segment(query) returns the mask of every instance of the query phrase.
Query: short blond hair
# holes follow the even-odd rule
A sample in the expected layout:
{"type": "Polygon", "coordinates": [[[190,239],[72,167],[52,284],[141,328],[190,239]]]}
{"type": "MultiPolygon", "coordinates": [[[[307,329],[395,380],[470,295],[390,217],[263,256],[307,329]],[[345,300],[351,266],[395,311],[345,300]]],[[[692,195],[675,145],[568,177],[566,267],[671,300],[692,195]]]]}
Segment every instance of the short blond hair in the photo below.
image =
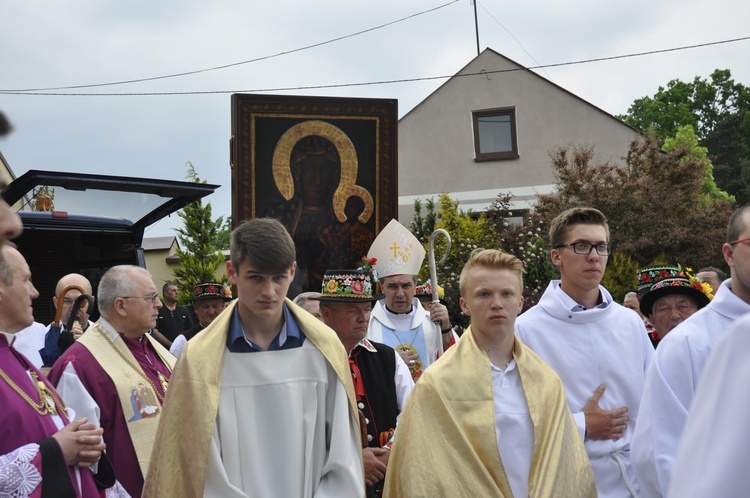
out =
{"type": "Polygon", "coordinates": [[[472,252],[467,262],[462,269],[459,280],[459,286],[462,297],[467,290],[465,287],[469,272],[476,268],[483,268],[503,270],[504,269],[509,270],[516,274],[519,280],[521,290],[522,292],[524,287],[523,280],[523,263],[519,258],[496,249],[487,249],[479,248],[472,252]]]}

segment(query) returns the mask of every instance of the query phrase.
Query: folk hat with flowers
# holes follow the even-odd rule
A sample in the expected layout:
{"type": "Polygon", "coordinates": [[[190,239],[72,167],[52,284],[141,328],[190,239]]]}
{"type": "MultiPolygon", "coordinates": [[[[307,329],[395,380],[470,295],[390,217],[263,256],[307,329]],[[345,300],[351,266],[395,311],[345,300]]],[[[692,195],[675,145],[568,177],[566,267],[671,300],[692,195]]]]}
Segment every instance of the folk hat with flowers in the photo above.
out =
{"type": "Polygon", "coordinates": [[[313,300],[341,302],[373,302],[382,298],[384,295],[373,295],[373,288],[371,274],[365,270],[358,269],[356,270],[327,270],[323,277],[322,283],[321,296],[316,298],[309,298],[313,300]]]}
{"type": "Polygon", "coordinates": [[[672,278],[685,274],[678,266],[662,264],[649,266],[639,269],[636,274],[637,282],[637,287],[636,292],[642,295],[648,292],[653,285],[666,278],[672,278]]]}
{"type": "MultiPolygon", "coordinates": [[[[431,280],[427,279],[424,283],[416,286],[415,294],[417,297],[422,296],[427,296],[432,298],[432,287],[431,280]]],[[[445,290],[442,286],[438,285],[438,299],[444,299],[445,290]]]]}
{"type": "Polygon", "coordinates": [[[661,279],[650,287],[649,291],[643,296],[640,302],[640,311],[645,316],[650,316],[653,312],[653,305],[659,299],[668,295],[680,294],[692,297],[696,303],[698,309],[705,307],[713,297],[711,293],[711,289],[709,285],[696,279],[688,272],[680,272],[680,275],[661,279]]]}
{"type": "Polygon", "coordinates": [[[222,284],[214,282],[209,282],[207,283],[202,283],[195,286],[194,291],[193,300],[196,301],[207,299],[221,298],[225,301],[232,301],[231,289],[228,287],[224,287],[222,284]]]}

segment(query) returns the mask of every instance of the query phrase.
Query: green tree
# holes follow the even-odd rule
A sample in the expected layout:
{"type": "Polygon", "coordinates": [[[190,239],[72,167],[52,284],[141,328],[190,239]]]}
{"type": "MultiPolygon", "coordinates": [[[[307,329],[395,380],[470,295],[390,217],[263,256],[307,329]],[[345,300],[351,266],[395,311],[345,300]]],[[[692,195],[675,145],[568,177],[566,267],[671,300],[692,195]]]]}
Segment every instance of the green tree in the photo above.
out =
{"type": "Polygon", "coordinates": [[[230,239],[232,228],[232,220],[230,215],[224,221],[224,223],[219,231],[218,230],[216,241],[216,245],[219,250],[229,250],[230,246],[230,239]]]}
{"type": "Polygon", "coordinates": [[[695,167],[703,169],[702,202],[704,206],[709,205],[714,202],[719,201],[735,202],[734,197],[726,193],[717,186],[713,173],[714,169],[708,156],[707,148],[699,145],[697,137],[691,125],[685,125],[677,129],[675,137],[667,138],[664,142],[663,149],[667,152],[683,152],[684,154],[681,159],[682,162],[693,162],[695,167]]]}
{"type": "Polygon", "coordinates": [[[695,151],[682,146],[670,152],[664,152],[652,136],[631,143],[624,168],[610,163],[593,164],[593,148],[562,148],[553,154],[553,166],[557,179],[557,190],[553,194],[541,196],[536,206],[537,215],[548,223],[560,212],[572,206],[588,205],[601,210],[608,218],[611,231],[611,241],[616,249],[643,266],[663,257],[671,263],[695,267],[711,266],[725,267],[720,249],[725,237],[725,228],[732,210],[732,204],[720,195],[707,202],[704,190],[706,170],[691,154],[695,151]]]}
{"type": "Polygon", "coordinates": [[[709,80],[696,76],[692,82],[670,81],[666,87],[660,87],[654,96],[637,99],[630,107],[627,114],[619,117],[629,124],[645,131],[651,130],[660,142],[676,136],[680,128],[689,125],[695,130],[699,145],[707,147],[709,158],[714,165],[716,182],[719,187],[735,197],[740,204],[750,203],[750,113],[750,88],[734,81],[728,69],[722,70],[717,69],[711,75],[709,80]]]}
{"type": "Polygon", "coordinates": [[[414,204],[415,215],[410,225],[410,230],[419,240],[427,240],[432,233],[434,232],[437,215],[435,211],[435,204],[433,198],[426,199],[426,212],[424,218],[422,215],[422,203],[421,199],[415,199],[414,204]]]}
{"type": "MultiPolygon", "coordinates": [[[[215,272],[224,264],[225,259],[217,244],[217,235],[223,227],[223,217],[214,220],[210,203],[203,204],[201,199],[186,206],[178,212],[178,216],[183,220],[184,227],[175,229],[181,246],[177,253],[182,265],[173,269],[173,274],[180,290],[180,303],[188,303],[192,297],[192,289],[199,283],[216,280],[215,272]]],[[[187,178],[197,183],[205,183],[198,176],[192,163],[187,162],[188,172],[187,178]]],[[[223,282],[227,281],[225,276],[223,282]]]]}

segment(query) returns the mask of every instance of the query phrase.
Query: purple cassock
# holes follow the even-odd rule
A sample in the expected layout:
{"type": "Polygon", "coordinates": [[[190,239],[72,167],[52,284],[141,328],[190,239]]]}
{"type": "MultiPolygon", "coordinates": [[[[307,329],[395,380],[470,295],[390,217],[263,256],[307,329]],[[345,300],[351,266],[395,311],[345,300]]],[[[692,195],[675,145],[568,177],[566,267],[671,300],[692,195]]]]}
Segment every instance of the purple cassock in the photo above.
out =
{"type": "MultiPolygon", "coordinates": [[[[39,451],[28,463],[35,467],[42,478],[41,485],[32,490],[18,490],[29,496],[41,496],[52,490],[54,496],[87,498],[101,496],[90,470],[80,468],[80,488],[73,467],[67,467],[60,446],[50,437],[59,430],[51,415],[41,415],[4,379],[0,379],[0,461],[7,455],[22,447],[31,443],[39,443],[39,451]]],[[[54,396],[59,398],[53,387],[37,369],[22,355],[9,345],[5,335],[0,334],[0,367],[6,376],[34,402],[38,404],[41,400],[37,389],[27,371],[35,372],[38,378],[45,383],[54,396]]],[[[10,483],[1,480],[19,478],[19,476],[7,475],[0,466],[0,490],[10,483]]],[[[70,423],[66,414],[59,414],[64,424],[70,423]]],[[[34,478],[25,480],[27,488],[33,484],[34,478]]]]}
{"type": "MultiPolygon", "coordinates": [[[[106,445],[106,453],[117,479],[131,496],[136,498],[141,496],[144,483],[144,479],[130,435],[126,418],[114,383],[89,350],[79,343],[75,343],[57,360],[49,374],[49,380],[57,386],[68,365],[72,365],[82,385],[96,403],[100,411],[100,424],[104,431],[103,437],[106,445]]],[[[165,396],[158,376],[159,372],[168,379],[171,375],[170,370],[162,361],[147,339],[139,340],[120,335],[144,372],[152,382],[161,397],[165,396]]],[[[156,401],[160,409],[162,402],[156,401]]]]}

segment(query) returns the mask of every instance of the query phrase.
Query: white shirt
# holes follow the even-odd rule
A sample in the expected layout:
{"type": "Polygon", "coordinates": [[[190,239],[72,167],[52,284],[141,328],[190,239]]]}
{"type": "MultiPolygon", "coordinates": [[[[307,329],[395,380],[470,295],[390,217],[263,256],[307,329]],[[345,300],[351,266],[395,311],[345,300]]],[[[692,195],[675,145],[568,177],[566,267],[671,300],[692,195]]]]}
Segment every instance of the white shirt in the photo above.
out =
{"type": "Polygon", "coordinates": [[[528,496],[528,484],[533,454],[534,438],[533,425],[530,415],[527,401],[523,389],[519,372],[514,358],[508,365],[504,371],[491,363],[495,413],[496,436],[503,465],[514,496],[519,497],[528,496]]]}
{"type": "Polygon", "coordinates": [[[14,349],[21,353],[38,369],[43,368],[43,362],[39,350],[44,348],[45,344],[45,337],[48,328],[42,324],[34,321],[33,323],[15,334],[15,340],[13,344],[14,349]]]}

